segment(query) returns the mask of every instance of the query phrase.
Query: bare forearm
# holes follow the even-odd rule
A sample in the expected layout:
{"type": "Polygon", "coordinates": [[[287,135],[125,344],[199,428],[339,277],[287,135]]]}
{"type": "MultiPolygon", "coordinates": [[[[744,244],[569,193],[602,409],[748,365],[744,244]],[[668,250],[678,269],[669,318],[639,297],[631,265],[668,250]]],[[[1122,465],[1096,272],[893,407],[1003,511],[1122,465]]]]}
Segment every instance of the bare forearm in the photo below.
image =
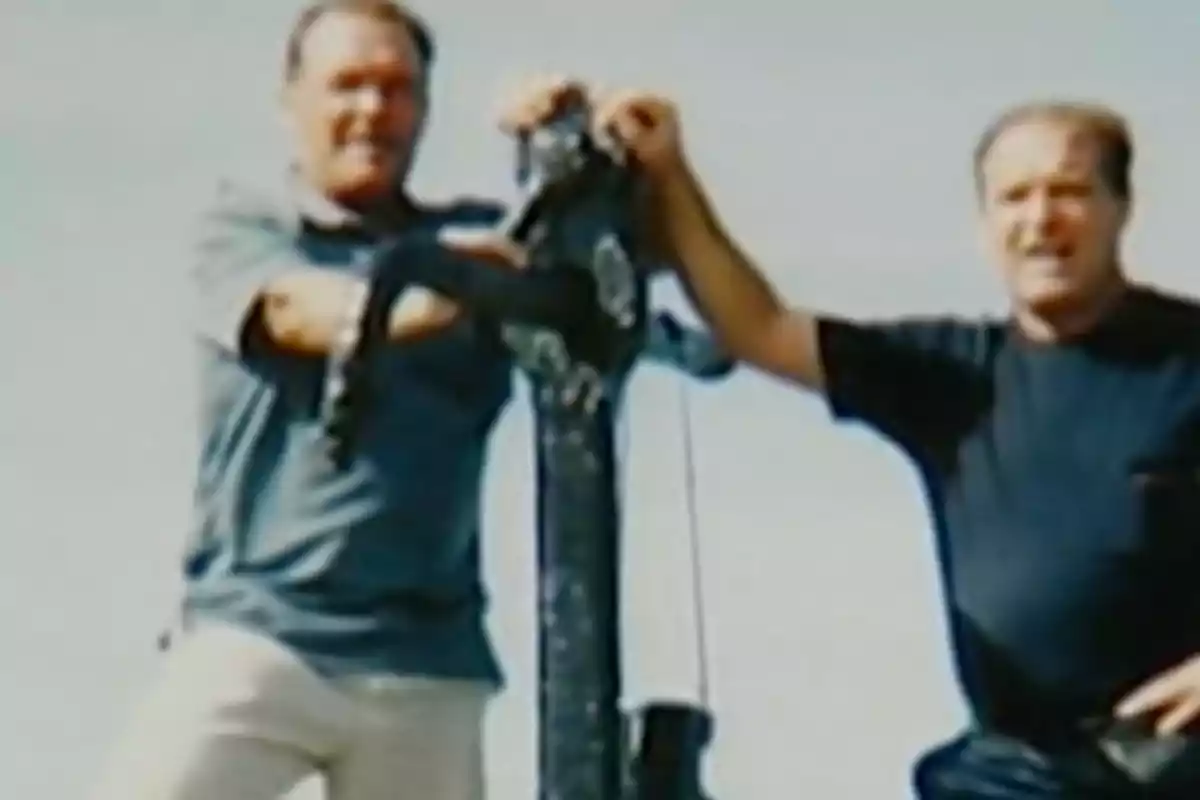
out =
{"type": "Polygon", "coordinates": [[[745,332],[755,327],[755,321],[782,313],[784,307],[772,288],[724,229],[709,200],[695,180],[688,174],[682,173],[659,186],[660,220],[668,246],[677,260],[688,288],[697,302],[730,344],[737,344],[745,332]]]}
{"type": "MultiPolygon", "coordinates": [[[[354,317],[354,309],[361,307],[367,290],[366,283],[355,277],[314,269],[300,269],[273,280],[262,292],[260,307],[261,328],[274,345],[287,351],[309,355],[325,355],[354,317]]],[[[389,339],[393,341],[411,340],[426,336],[452,323],[459,315],[458,306],[445,298],[424,288],[414,286],[404,291],[393,305],[389,317],[389,339]]]]}
{"type": "Polygon", "coordinates": [[[698,181],[688,172],[682,170],[657,186],[657,220],[660,232],[691,298],[732,356],[766,370],[817,388],[822,382],[816,339],[816,322],[811,312],[789,308],[762,274],[724,228],[698,181]]]}

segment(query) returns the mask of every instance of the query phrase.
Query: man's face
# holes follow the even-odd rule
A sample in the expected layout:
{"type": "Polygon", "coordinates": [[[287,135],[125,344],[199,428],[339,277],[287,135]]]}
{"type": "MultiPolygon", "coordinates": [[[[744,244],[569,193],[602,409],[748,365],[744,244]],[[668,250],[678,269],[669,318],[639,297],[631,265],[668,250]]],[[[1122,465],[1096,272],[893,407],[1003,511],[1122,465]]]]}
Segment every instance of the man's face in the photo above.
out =
{"type": "Polygon", "coordinates": [[[285,100],[298,140],[298,156],[309,178],[327,195],[351,205],[369,203],[392,191],[407,175],[426,112],[425,77],[416,44],[404,26],[358,14],[331,11],[318,19],[308,31],[301,48],[301,59],[298,71],[286,87],[285,100]]]}
{"type": "Polygon", "coordinates": [[[1000,265],[1013,302],[1019,307],[1041,314],[1072,309],[1105,292],[1117,277],[1116,260],[1119,240],[1127,215],[1127,203],[1114,194],[1101,173],[1101,152],[1097,141],[1078,125],[1066,121],[1034,118],[1016,123],[998,136],[982,164],[981,205],[986,238],[1000,265]]]}

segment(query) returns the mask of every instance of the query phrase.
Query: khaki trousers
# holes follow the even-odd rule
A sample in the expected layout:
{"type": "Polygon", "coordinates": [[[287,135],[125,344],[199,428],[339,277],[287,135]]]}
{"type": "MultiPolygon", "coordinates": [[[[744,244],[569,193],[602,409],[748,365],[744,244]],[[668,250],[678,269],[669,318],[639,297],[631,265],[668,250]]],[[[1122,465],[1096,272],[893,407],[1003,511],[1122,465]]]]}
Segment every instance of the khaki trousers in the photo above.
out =
{"type": "Polygon", "coordinates": [[[484,799],[482,737],[484,715],[493,687],[477,682],[389,676],[369,676],[332,681],[309,669],[297,656],[268,638],[232,627],[205,625],[176,643],[166,657],[163,672],[141,703],[106,764],[91,800],[276,800],[316,772],[324,776],[328,800],[480,800],[484,799]]]}

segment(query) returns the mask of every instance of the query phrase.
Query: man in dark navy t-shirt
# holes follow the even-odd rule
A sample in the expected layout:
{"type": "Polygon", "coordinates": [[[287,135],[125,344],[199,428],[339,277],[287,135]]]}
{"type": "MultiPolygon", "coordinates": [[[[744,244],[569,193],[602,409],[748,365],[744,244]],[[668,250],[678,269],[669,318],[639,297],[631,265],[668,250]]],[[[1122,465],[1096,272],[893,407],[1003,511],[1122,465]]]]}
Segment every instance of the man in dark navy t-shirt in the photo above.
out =
{"type": "MultiPolygon", "coordinates": [[[[1010,296],[1012,313],[1003,321],[936,317],[863,322],[786,306],[726,233],[684,155],[675,109],[666,98],[632,90],[601,99],[601,122],[623,142],[652,181],[664,243],[707,320],[736,357],[825,396],[835,418],[867,424],[903,450],[921,474],[935,530],[958,672],[974,723],[960,738],[923,756],[915,771],[916,791],[924,799],[967,798],[1200,797],[1200,782],[1186,774],[1192,765],[1188,727],[1200,717],[1200,383],[1200,306],[1131,282],[1121,269],[1120,244],[1130,211],[1131,140],[1123,119],[1108,109],[1075,103],[1035,103],[1010,110],[983,135],[975,155],[979,211],[1010,296]]],[[[566,82],[553,82],[517,99],[507,116],[510,128],[528,128],[566,82]]]]}

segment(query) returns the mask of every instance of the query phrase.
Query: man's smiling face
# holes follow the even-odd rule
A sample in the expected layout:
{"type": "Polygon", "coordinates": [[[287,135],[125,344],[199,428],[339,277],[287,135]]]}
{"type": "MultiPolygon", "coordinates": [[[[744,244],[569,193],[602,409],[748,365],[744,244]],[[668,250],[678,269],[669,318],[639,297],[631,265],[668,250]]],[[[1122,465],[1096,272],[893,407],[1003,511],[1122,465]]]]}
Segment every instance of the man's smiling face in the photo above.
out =
{"type": "Polygon", "coordinates": [[[427,103],[425,67],[412,34],[404,25],[354,12],[333,11],[323,14],[306,33],[300,49],[300,59],[285,88],[285,101],[297,139],[298,157],[304,173],[316,188],[350,207],[368,205],[393,192],[407,176],[424,123],[427,103]]]}

